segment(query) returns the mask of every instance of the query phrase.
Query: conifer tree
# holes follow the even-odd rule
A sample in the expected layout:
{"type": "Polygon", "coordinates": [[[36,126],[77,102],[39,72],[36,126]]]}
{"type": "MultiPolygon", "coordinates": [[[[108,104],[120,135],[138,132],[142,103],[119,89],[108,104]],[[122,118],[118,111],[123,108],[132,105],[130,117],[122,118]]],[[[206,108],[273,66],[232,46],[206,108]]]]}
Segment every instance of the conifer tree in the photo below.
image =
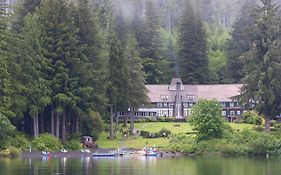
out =
{"type": "Polygon", "coordinates": [[[157,13],[156,6],[152,0],[148,0],[146,6],[146,12],[144,17],[143,26],[143,30],[140,32],[138,28],[136,35],[138,35],[137,39],[140,56],[143,60],[143,69],[146,74],[146,80],[148,84],[153,84],[166,83],[170,78],[169,74],[171,71],[169,68],[169,63],[168,59],[163,57],[164,47],[162,44],[160,33],[160,19],[157,13]]]}
{"type": "Polygon", "coordinates": [[[145,86],[145,74],[142,69],[143,68],[141,58],[140,59],[139,54],[137,51],[137,43],[135,37],[131,33],[128,37],[127,47],[125,53],[126,62],[127,66],[126,74],[127,78],[126,83],[127,81],[127,85],[125,85],[126,90],[125,91],[128,106],[132,111],[130,125],[130,134],[133,134],[134,128],[134,110],[136,110],[142,105],[147,103],[148,98],[146,94],[147,90],[145,86]]]}
{"type": "Polygon", "coordinates": [[[252,43],[253,37],[252,31],[253,31],[254,26],[254,22],[255,20],[253,15],[251,15],[253,11],[254,6],[251,2],[247,2],[243,7],[240,15],[233,25],[233,31],[231,35],[231,39],[227,41],[227,57],[228,55],[227,64],[227,71],[226,75],[229,82],[234,83],[239,83],[245,75],[243,71],[243,61],[244,53],[248,51],[249,51],[250,48],[252,43]]]}
{"type": "Polygon", "coordinates": [[[41,119],[40,117],[41,124],[40,126],[41,132],[44,132],[44,118],[42,114],[47,106],[51,104],[51,91],[50,82],[47,78],[48,71],[47,71],[50,67],[50,62],[42,55],[44,54],[43,41],[45,33],[43,32],[43,28],[39,20],[38,14],[30,14],[25,18],[23,30],[23,44],[25,45],[22,49],[28,50],[28,54],[25,58],[25,62],[22,66],[23,71],[27,74],[26,81],[26,86],[28,87],[26,90],[26,95],[28,99],[28,113],[32,116],[33,120],[33,132],[35,137],[38,137],[39,131],[39,113],[41,113],[41,119]]]}
{"type": "Polygon", "coordinates": [[[206,34],[204,28],[203,23],[199,15],[195,13],[190,3],[187,3],[187,7],[182,17],[180,25],[178,41],[179,53],[180,76],[184,83],[191,84],[200,84],[208,82],[208,66],[207,47],[206,34]]]}
{"type": "Polygon", "coordinates": [[[280,40],[280,23],[279,10],[278,6],[274,4],[272,0],[261,0],[262,4],[256,8],[253,14],[255,17],[255,27],[253,30],[254,34],[252,43],[252,47],[245,54],[245,64],[244,68],[246,76],[243,80],[244,85],[242,89],[242,93],[241,98],[244,102],[249,102],[249,100],[253,100],[256,104],[256,109],[259,113],[265,117],[265,127],[266,131],[270,131],[270,119],[275,117],[280,114],[281,108],[281,97],[280,92],[281,82],[281,78],[280,74],[281,70],[280,47],[281,49],[280,40]]]}
{"type": "Polygon", "coordinates": [[[7,19],[6,17],[4,0],[0,0],[0,37],[1,41],[0,46],[0,102],[1,100],[0,107],[0,114],[4,115],[6,117],[10,117],[14,116],[14,114],[11,110],[12,102],[11,96],[12,92],[12,84],[9,70],[8,65],[8,57],[7,50],[5,50],[7,43],[5,36],[7,33],[7,19]]]}
{"type": "Polygon", "coordinates": [[[29,13],[33,13],[40,4],[43,1],[41,0],[22,0],[17,2],[17,8],[15,10],[15,15],[12,17],[14,18],[13,20],[12,27],[15,31],[20,32],[22,30],[24,23],[24,19],[29,13]]]}
{"type": "Polygon", "coordinates": [[[83,69],[87,67],[82,63],[87,61],[86,57],[82,53],[82,48],[79,42],[77,34],[78,30],[74,24],[74,20],[71,16],[71,10],[68,5],[64,0],[45,0],[40,7],[39,14],[39,18],[42,23],[46,37],[44,39],[44,46],[46,49],[44,56],[51,61],[51,69],[48,78],[51,82],[52,92],[52,103],[55,108],[56,116],[56,136],[59,137],[60,133],[60,117],[62,122],[62,140],[65,140],[65,121],[70,112],[68,109],[74,108],[81,99],[82,98],[78,95],[83,88],[79,86],[81,78],[83,80],[85,73],[83,69]]]}
{"type": "MultiPolygon", "coordinates": [[[[126,76],[127,64],[125,63],[124,50],[121,46],[121,45],[120,41],[118,41],[115,34],[113,32],[112,39],[110,46],[109,65],[109,77],[108,94],[109,104],[111,105],[112,111],[113,113],[117,113],[119,111],[124,111],[124,108],[126,103],[125,94],[126,94],[124,86],[127,85],[126,80],[127,82],[126,76]]],[[[110,134],[110,138],[113,139],[113,133],[112,129],[113,125],[113,115],[111,112],[110,117],[111,128],[110,134]]]]}
{"type": "Polygon", "coordinates": [[[105,92],[106,85],[105,81],[107,72],[105,65],[107,60],[101,55],[105,52],[102,43],[102,35],[99,29],[99,24],[97,14],[92,12],[93,8],[88,0],[83,1],[79,1],[77,7],[77,13],[76,11],[77,17],[76,22],[79,29],[78,33],[80,44],[84,46],[83,52],[87,58],[90,64],[89,63],[88,71],[87,75],[83,81],[93,88],[93,92],[91,94],[92,98],[90,100],[91,104],[96,104],[88,107],[101,113],[105,112],[107,100],[105,92]]]}

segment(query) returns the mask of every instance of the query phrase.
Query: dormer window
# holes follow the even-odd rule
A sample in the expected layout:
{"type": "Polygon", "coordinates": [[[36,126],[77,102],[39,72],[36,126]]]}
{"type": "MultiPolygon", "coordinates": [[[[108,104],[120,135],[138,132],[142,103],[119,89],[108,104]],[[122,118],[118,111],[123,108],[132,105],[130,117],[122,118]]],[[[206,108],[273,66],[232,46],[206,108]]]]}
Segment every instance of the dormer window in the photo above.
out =
{"type": "Polygon", "coordinates": [[[195,98],[195,96],[191,94],[188,94],[187,97],[188,100],[194,100],[195,98]]]}
{"type": "Polygon", "coordinates": [[[172,91],[176,91],[176,86],[169,86],[169,90],[172,91]]]}
{"type": "Polygon", "coordinates": [[[166,94],[161,94],[161,100],[166,101],[168,100],[168,95],[166,94]]]}

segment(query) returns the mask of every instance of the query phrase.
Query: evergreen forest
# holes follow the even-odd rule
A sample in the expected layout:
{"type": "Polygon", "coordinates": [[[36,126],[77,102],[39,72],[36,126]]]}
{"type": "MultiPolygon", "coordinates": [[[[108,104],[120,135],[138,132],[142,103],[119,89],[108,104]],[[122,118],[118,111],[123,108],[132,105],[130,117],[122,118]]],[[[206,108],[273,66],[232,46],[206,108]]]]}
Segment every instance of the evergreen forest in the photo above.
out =
{"type": "MultiPolygon", "coordinates": [[[[174,77],[180,77],[185,84],[213,84],[240,83],[245,85],[242,90],[241,100],[247,101],[252,100],[258,101],[257,110],[269,119],[281,113],[281,96],[279,90],[281,86],[281,65],[280,50],[281,24],[279,2],[272,0],[82,0],[24,0],[12,1],[0,0],[0,139],[0,148],[8,144],[9,137],[14,137],[14,133],[23,133],[31,137],[37,138],[39,134],[50,133],[64,142],[68,140],[72,134],[82,135],[92,135],[96,140],[104,128],[109,128],[110,135],[113,139],[113,126],[107,127],[113,120],[113,116],[119,111],[133,111],[148,101],[145,84],[166,84],[174,77]]],[[[132,120],[130,128],[133,133],[133,115],[125,120],[132,120]]]]}

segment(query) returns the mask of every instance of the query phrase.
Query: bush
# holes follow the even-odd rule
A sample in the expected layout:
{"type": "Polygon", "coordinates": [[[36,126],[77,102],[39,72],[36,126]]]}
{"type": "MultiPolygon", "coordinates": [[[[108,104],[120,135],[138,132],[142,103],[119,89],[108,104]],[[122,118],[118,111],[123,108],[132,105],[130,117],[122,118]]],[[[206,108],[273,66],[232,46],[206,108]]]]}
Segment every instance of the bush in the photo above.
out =
{"type": "Polygon", "coordinates": [[[0,156],[5,157],[17,157],[19,156],[21,151],[19,151],[21,150],[15,147],[11,146],[5,149],[0,152],[0,156]]]}
{"type": "Polygon", "coordinates": [[[243,119],[242,120],[243,123],[251,124],[260,125],[262,124],[262,117],[258,115],[256,111],[251,111],[244,113],[242,116],[243,119]]]}
{"type": "Polygon", "coordinates": [[[81,145],[80,140],[74,139],[73,139],[69,140],[69,141],[65,143],[65,147],[66,149],[75,150],[80,150],[81,149],[81,145]]]}
{"type": "Polygon", "coordinates": [[[171,131],[170,131],[167,129],[164,128],[159,131],[160,132],[155,133],[151,133],[147,131],[140,131],[140,136],[144,137],[145,138],[157,138],[164,137],[164,133],[165,133],[165,137],[169,136],[170,134],[171,136],[171,131]]]}
{"type": "Polygon", "coordinates": [[[164,128],[159,131],[159,132],[162,137],[167,137],[171,135],[171,131],[165,128],[164,128]]]}
{"type": "Polygon", "coordinates": [[[33,149],[41,151],[57,151],[61,149],[62,147],[62,145],[58,139],[54,136],[50,134],[42,134],[32,142],[32,145],[33,149]]]}
{"type": "Polygon", "coordinates": [[[203,140],[214,138],[221,138],[223,135],[223,133],[226,128],[226,124],[224,118],[223,118],[221,109],[220,105],[217,101],[213,100],[199,100],[192,108],[192,113],[189,121],[192,126],[194,126],[194,130],[198,131],[197,136],[198,141],[203,140]]]}
{"type": "Polygon", "coordinates": [[[30,143],[25,136],[26,135],[22,135],[24,134],[18,132],[11,140],[10,143],[10,145],[15,147],[17,148],[21,148],[22,150],[26,150],[28,147],[30,143]]]}
{"type": "Polygon", "coordinates": [[[14,126],[12,125],[7,117],[0,113],[0,148],[3,148],[7,146],[8,144],[9,146],[8,142],[11,137],[15,134],[15,130],[16,131],[14,126]]]}
{"type": "Polygon", "coordinates": [[[90,111],[87,116],[82,119],[82,134],[85,135],[90,136],[94,139],[92,140],[97,140],[99,136],[102,132],[104,128],[104,124],[102,119],[99,113],[92,111],[90,111]]]}

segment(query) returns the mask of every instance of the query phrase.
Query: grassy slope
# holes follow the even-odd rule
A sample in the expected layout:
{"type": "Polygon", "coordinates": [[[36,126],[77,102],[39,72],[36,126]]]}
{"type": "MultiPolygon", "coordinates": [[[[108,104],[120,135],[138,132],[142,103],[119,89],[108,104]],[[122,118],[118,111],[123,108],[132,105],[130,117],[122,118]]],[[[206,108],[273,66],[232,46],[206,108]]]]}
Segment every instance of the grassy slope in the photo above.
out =
{"type": "MultiPolygon", "coordinates": [[[[119,133],[118,132],[117,137],[116,139],[111,141],[107,139],[108,133],[102,133],[98,141],[99,146],[103,148],[116,148],[121,147],[136,148],[142,148],[145,146],[157,146],[164,147],[168,146],[169,140],[168,138],[158,138],[154,139],[138,137],[129,137],[124,140],[123,136],[119,133]]],[[[136,123],[135,126],[136,129],[141,130],[152,132],[157,132],[161,130],[163,128],[170,130],[173,134],[189,132],[192,132],[192,127],[188,124],[190,123],[178,123],[158,122],[153,122],[149,123],[136,123]],[[175,124],[180,124],[180,127],[174,127],[175,124]]],[[[230,123],[231,127],[235,130],[242,130],[248,128],[252,128],[253,126],[254,125],[244,124],[240,124],[230,123]]]]}

